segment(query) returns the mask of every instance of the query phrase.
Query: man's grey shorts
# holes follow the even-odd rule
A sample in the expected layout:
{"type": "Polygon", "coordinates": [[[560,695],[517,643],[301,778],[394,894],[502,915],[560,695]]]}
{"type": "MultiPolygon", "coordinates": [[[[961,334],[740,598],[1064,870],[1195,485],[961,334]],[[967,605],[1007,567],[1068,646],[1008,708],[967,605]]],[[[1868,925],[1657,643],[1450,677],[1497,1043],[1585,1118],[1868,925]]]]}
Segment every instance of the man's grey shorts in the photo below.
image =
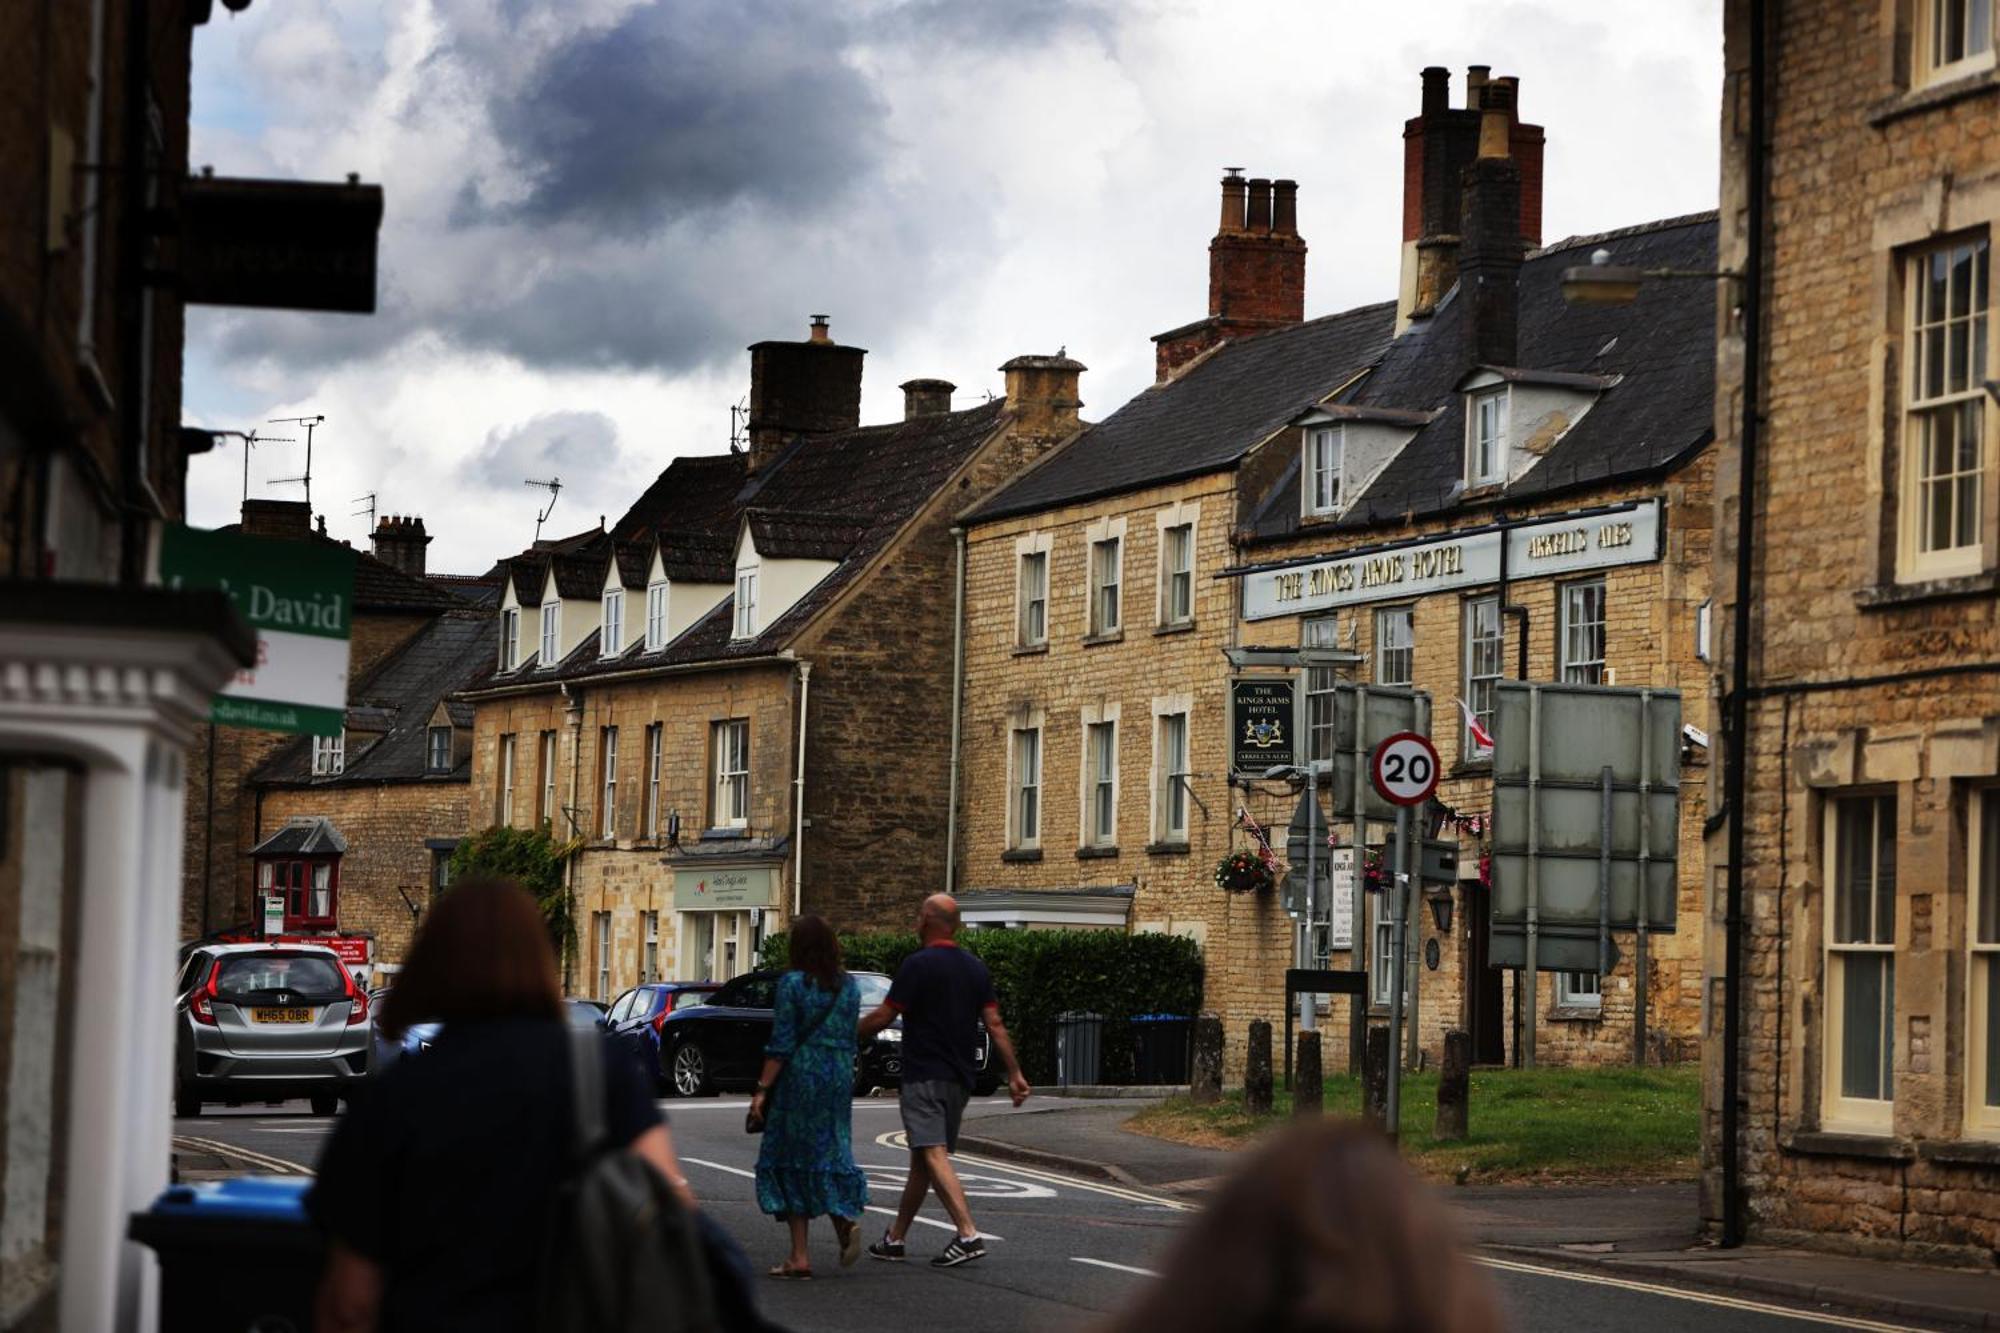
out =
{"type": "Polygon", "coordinates": [[[955,1151],[963,1113],[969,1097],[969,1090],[957,1080],[927,1080],[901,1084],[899,1096],[901,1116],[910,1148],[943,1146],[949,1151],[955,1151]]]}

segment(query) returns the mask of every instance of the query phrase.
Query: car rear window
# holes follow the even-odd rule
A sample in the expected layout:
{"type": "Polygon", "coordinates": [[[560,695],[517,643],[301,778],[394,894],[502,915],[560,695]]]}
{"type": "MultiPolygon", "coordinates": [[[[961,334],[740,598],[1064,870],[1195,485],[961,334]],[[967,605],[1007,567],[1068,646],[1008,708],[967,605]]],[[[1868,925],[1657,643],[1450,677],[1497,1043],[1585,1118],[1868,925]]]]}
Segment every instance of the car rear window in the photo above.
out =
{"type": "Polygon", "coordinates": [[[888,977],[872,974],[857,974],[855,978],[860,996],[860,1007],[864,1012],[880,1005],[887,997],[890,986],[888,977]]]}
{"type": "Polygon", "coordinates": [[[222,959],[216,992],[223,997],[251,995],[274,991],[292,992],[304,996],[341,997],[346,995],[346,987],[338,961],[322,955],[272,954],[233,954],[222,959]]]}

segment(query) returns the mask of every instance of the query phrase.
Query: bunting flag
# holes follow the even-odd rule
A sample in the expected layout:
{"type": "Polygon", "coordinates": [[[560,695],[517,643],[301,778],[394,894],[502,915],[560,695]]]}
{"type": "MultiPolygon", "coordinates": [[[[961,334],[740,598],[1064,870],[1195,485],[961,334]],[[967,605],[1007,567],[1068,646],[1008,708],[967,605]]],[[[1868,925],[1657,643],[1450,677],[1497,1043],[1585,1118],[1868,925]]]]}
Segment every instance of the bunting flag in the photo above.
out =
{"type": "Polygon", "coordinates": [[[1238,807],[1238,825],[1246,830],[1257,845],[1259,859],[1274,876],[1282,875],[1280,860],[1270,845],[1264,829],[1244,807],[1238,807]]]}
{"type": "Polygon", "coordinates": [[[1480,722],[1468,703],[1461,698],[1455,699],[1460,707],[1465,725],[1468,753],[1462,757],[1469,760],[1491,757],[1494,746],[1493,736],[1480,722]]]}

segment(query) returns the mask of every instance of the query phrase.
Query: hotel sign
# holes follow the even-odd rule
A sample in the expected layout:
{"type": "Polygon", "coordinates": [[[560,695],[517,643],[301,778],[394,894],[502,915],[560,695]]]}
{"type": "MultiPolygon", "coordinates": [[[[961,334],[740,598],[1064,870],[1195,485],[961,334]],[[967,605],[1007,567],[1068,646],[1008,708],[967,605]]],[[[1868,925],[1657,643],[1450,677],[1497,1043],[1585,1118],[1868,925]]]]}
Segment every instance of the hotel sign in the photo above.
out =
{"type": "Polygon", "coordinates": [[[1653,499],[1628,507],[1380,548],[1370,552],[1248,573],[1244,578],[1244,619],[1259,620],[1378,601],[1403,600],[1444,591],[1498,582],[1503,540],[1506,544],[1509,580],[1529,579],[1658,560],[1662,549],[1662,503],[1653,499]]]}
{"type": "Polygon", "coordinates": [[[743,910],[777,907],[778,874],[773,867],[701,868],[676,867],[674,871],[674,908],[681,911],[722,910],[743,910]]]}

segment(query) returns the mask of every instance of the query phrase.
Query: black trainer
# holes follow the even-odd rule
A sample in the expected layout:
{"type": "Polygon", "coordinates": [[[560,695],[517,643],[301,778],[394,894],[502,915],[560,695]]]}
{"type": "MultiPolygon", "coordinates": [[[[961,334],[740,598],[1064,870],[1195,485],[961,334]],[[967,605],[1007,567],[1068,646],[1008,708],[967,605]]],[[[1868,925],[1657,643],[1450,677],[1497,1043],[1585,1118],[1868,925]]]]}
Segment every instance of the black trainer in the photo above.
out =
{"type": "Polygon", "coordinates": [[[982,1238],[976,1236],[970,1239],[955,1237],[931,1262],[931,1266],[943,1268],[961,1265],[984,1257],[986,1252],[982,1238]]]}
{"type": "Polygon", "coordinates": [[[903,1241],[892,1240],[886,1231],[881,1240],[870,1244],[867,1248],[867,1252],[871,1258],[889,1262],[903,1262],[906,1258],[906,1246],[903,1241]]]}

